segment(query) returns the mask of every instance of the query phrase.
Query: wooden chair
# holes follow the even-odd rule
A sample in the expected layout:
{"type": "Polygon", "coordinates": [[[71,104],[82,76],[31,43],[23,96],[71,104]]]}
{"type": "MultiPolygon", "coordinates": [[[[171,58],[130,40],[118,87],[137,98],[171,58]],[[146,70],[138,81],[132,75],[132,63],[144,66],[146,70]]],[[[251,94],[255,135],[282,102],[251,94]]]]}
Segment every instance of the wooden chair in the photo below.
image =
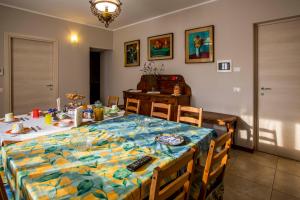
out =
{"type": "Polygon", "coordinates": [[[1,175],[0,178],[0,199],[3,200],[8,200],[8,195],[7,197],[5,186],[3,182],[1,175]]]}
{"type": "Polygon", "coordinates": [[[126,114],[135,113],[135,114],[139,114],[140,106],[140,100],[136,99],[127,98],[125,112],[126,110],[126,114]],[[135,106],[132,105],[135,104],[135,106]]]}
{"type": "Polygon", "coordinates": [[[231,145],[231,133],[227,133],[215,140],[211,140],[210,145],[209,151],[207,156],[206,163],[204,169],[202,168],[199,161],[195,168],[195,174],[191,190],[191,199],[205,200],[209,195],[218,196],[222,196],[224,191],[223,184],[223,179],[228,159],[228,153],[230,149],[231,145]],[[202,174],[203,171],[203,175],[202,174]]]}
{"type": "Polygon", "coordinates": [[[117,96],[108,96],[108,102],[107,106],[110,107],[113,105],[117,105],[118,106],[119,101],[119,97],[117,96]]]}
{"type": "Polygon", "coordinates": [[[158,167],[154,169],[150,191],[149,200],[164,200],[173,197],[170,199],[183,200],[188,199],[194,167],[195,165],[196,154],[196,150],[197,149],[193,148],[174,163],[162,169],[158,167]],[[178,172],[186,167],[186,171],[179,176],[174,180],[168,183],[162,189],[161,186],[162,180],[177,172],[178,172]],[[173,196],[176,194],[176,197],[173,196]]]}
{"type": "Polygon", "coordinates": [[[199,127],[203,126],[202,125],[202,115],[203,109],[201,108],[197,108],[186,106],[181,106],[179,105],[178,107],[177,122],[183,122],[191,124],[195,124],[199,127]],[[183,115],[183,113],[186,113],[186,115],[183,115]],[[194,117],[195,116],[197,117],[194,117]]]}
{"type": "Polygon", "coordinates": [[[171,104],[158,103],[152,102],[151,113],[151,117],[157,117],[165,119],[170,121],[171,113],[171,104]],[[156,109],[163,110],[167,110],[167,113],[159,112],[161,111],[156,111],[156,109]]]}

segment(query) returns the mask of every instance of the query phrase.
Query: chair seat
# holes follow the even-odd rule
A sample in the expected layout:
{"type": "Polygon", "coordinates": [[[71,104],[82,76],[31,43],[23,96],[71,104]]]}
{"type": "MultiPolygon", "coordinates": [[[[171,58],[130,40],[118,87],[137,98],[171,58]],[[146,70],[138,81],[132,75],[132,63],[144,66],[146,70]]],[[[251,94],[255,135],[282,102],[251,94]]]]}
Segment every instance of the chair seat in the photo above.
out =
{"type": "Polygon", "coordinates": [[[5,189],[7,197],[8,197],[8,200],[14,200],[13,194],[8,183],[7,183],[5,184],[4,185],[5,189]]]}
{"type": "MultiPolygon", "coordinates": [[[[190,191],[190,200],[197,200],[199,196],[202,183],[203,169],[199,169],[198,167],[195,171],[193,180],[190,191]]],[[[214,183],[208,186],[208,191],[210,191],[207,195],[205,199],[208,200],[222,200],[223,198],[224,190],[224,186],[223,182],[219,182],[221,183],[215,184],[214,183]],[[214,187],[213,188],[213,189],[210,188],[214,187]]]]}

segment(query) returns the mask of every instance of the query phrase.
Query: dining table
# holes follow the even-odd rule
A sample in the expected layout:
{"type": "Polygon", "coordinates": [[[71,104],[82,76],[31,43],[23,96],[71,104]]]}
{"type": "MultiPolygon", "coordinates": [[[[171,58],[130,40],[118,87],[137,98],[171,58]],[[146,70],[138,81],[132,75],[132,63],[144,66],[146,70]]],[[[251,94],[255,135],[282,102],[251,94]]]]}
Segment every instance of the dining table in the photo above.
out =
{"type": "MultiPolygon", "coordinates": [[[[50,124],[46,124],[45,121],[45,117],[41,116],[37,118],[33,118],[31,115],[27,114],[23,114],[21,115],[14,116],[18,121],[23,123],[24,127],[29,128],[29,132],[25,134],[12,134],[7,132],[11,129],[14,122],[9,122],[9,123],[2,121],[0,121],[0,146],[3,145],[3,142],[8,141],[12,142],[16,142],[34,139],[35,138],[48,135],[59,132],[65,131],[74,128],[74,125],[66,126],[64,127],[56,125],[55,121],[51,122],[50,124]]],[[[104,115],[104,120],[107,120],[118,117],[123,116],[125,112],[124,110],[120,110],[120,111],[115,114],[117,115],[104,115]]],[[[83,119],[83,123],[88,123],[94,121],[91,119],[83,119]]],[[[107,107],[105,107],[105,109],[110,109],[107,107]]]]}
{"type": "Polygon", "coordinates": [[[193,147],[197,147],[199,156],[208,152],[210,140],[217,135],[213,129],[201,128],[194,126],[136,114],[132,114],[108,120],[33,139],[2,147],[2,158],[4,170],[6,176],[15,200],[24,199],[38,200],[55,199],[81,199],[85,200],[100,199],[143,199],[149,195],[151,180],[154,168],[169,165],[173,163],[193,147]],[[156,137],[164,134],[181,136],[185,139],[182,144],[174,146],[166,145],[157,141],[156,137]],[[126,166],[144,156],[151,156],[153,160],[135,171],[129,171],[126,166]]]}

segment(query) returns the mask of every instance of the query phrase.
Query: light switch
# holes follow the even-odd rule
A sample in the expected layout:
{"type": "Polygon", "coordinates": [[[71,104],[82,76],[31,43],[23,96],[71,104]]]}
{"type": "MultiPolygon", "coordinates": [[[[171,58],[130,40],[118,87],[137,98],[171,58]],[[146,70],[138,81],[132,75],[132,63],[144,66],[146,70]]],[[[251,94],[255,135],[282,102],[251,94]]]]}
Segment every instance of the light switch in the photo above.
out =
{"type": "Polygon", "coordinates": [[[235,93],[239,93],[241,90],[241,88],[239,87],[233,87],[233,92],[235,93]]]}
{"type": "Polygon", "coordinates": [[[233,70],[235,72],[240,72],[241,70],[241,68],[239,67],[234,67],[233,70]]]}
{"type": "Polygon", "coordinates": [[[0,93],[3,93],[4,90],[2,89],[4,88],[0,88],[0,93]]]}

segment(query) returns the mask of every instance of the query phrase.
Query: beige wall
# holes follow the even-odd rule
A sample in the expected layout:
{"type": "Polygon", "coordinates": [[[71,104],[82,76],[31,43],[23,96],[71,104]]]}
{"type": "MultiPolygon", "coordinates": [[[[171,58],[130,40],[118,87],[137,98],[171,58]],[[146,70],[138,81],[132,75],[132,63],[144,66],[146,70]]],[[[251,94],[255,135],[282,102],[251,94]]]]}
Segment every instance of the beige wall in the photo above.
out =
{"type": "MultiPolygon", "coordinates": [[[[4,32],[9,32],[54,39],[59,40],[59,92],[61,97],[65,92],[76,91],[84,95],[89,96],[89,48],[92,47],[103,49],[112,49],[112,42],[113,36],[112,32],[100,29],[77,24],[57,19],[34,14],[18,10],[0,6],[0,67],[3,67],[4,45],[4,32]],[[68,37],[71,31],[78,32],[80,39],[79,44],[73,45],[69,42],[68,37]]],[[[0,93],[0,116],[2,116],[4,112],[4,107],[3,103],[4,97],[4,93],[0,93]]],[[[4,87],[4,80],[3,76],[0,76],[0,88],[4,87]]]]}
{"type": "Polygon", "coordinates": [[[107,87],[110,95],[117,95],[122,96],[122,91],[131,88],[135,88],[139,80],[141,73],[140,71],[141,67],[127,68],[123,67],[123,48],[124,42],[139,39],[141,40],[141,63],[147,60],[147,37],[172,32],[174,33],[174,59],[169,61],[161,61],[156,63],[164,63],[166,67],[165,73],[172,74],[182,74],[185,78],[186,82],[191,86],[193,95],[192,100],[192,105],[203,107],[205,110],[235,114],[239,116],[243,119],[240,124],[240,132],[238,136],[240,145],[251,146],[249,139],[251,131],[253,110],[253,24],[258,22],[297,15],[300,14],[300,0],[218,0],[216,2],[150,21],[132,26],[125,29],[114,31],[113,38],[113,49],[112,66],[108,68],[107,87]],[[216,63],[200,64],[185,64],[184,59],[184,30],[196,27],[206,26],[209,25],[215,25],[215,59],[232,59],[233,66],[242,68],[240,72],[226,73],[216,73],[216,63]],[[233,87],[241,87],[241,93],[233,93],[233,87]]]}

